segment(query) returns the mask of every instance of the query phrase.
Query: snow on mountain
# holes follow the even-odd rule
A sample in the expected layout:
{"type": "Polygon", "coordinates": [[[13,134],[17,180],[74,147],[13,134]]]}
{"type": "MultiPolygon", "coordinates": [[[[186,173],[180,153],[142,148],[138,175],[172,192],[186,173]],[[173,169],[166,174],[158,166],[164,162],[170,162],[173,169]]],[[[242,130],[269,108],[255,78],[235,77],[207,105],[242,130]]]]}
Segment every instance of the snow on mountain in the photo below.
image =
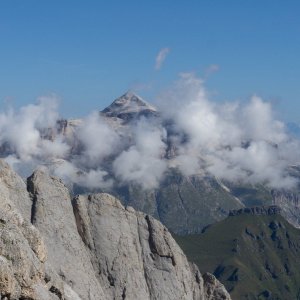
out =
{"type": "Polygon", "coordinates": [[[147,117],[152,115],[153,116],[157,115],[157,109],[145,101],[137,95],[131,92],[124,93],[125,94],[113,101],[113,103],[103,110],[102,109],[101,114],[107,117],[116,117],[122,119],[126,122],[127,121],[131,121],[135,117],[145,116],[147,117]]]}

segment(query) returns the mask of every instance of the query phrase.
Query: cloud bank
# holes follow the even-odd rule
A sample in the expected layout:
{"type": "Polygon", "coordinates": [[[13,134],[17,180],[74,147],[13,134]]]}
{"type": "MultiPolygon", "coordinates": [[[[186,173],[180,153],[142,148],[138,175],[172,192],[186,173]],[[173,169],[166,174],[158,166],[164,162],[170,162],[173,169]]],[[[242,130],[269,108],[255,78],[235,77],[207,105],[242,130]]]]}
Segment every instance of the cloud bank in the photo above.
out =
{"type": "Polygon", "coordinates": [[[292,187],[296,180],[287,174],[287,167],[300,161],[298,148],[300,143],[287,135],[284,123],[276,119],[270,103],[264,101],[257,96],[253,96],[247,104],[233,103],[217,104],[208,100],[203,81],[192,74],[182,74],[180,80],[174,85],[172,89],[163,95],[160,100],[164,104],[162,108],[170,119],[176,120],[174,133],[170,137],[175,143],[178,155],[173,158],[178,167],[187,175],[191,175],[200,170],[205,170],[217,177],[228,180],[255,183],[265,183],[273,187],[292,187]],[[186,142],[183,142],[179,137],[185,135],[186,142]]]}
{"type": "Polygon", "coordinates": [[[295,178],[288,174],[288,166],[299,163],[299,140],[289,137],[284,123],[277,119],[270,103],[255,95],[246,103],[231,102],[219,104],[209,100],[204,81],[191,73],[185,73],[167,90],[159,96],[157,101],[160,115],[153,118],[143,117],[121,126],[119,122],[94,112],[76,123],[69,122],[66,128],[60,120],[57,110],[57,100],[51,96],[38,99],[37,103],[23,107],[17,111],[10,109],[0,114],[0,153],[21,175],[27,176],[39,165],[44,165],[54,174],[71,184],[75,184],[91,189],[109,189],[116,185],[135,183],[146,189],[152,189],[158,187],[169,167],[176,167],[187,176],[198,174],[209,174],[223,180],[254,184],[263,183],[270,187],[283,188],[291,188],[297,183],[295,178]]]}

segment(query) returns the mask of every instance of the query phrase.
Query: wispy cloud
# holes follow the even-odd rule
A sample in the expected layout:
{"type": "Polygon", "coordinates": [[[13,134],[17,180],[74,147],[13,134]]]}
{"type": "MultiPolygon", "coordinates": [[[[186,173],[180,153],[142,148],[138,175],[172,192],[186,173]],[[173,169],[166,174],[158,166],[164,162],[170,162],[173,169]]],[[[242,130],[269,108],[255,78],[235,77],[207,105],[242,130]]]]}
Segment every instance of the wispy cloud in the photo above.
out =
{"type": "Polygon", "coordinates": [[[170,51],[170,49],[168,48],[162,48],[159,52],[157,56],[156,57],[155,64],[155,68],[156,70],[160,70],[162,66],[162,65],[165,60],[167,56],[170,51]]]}
{"type": "Polygon", "coordinates": [[[205,77],[207,77],[216,72],[219,71],[220,67],[220,66],[216,64],[212,64],[206,68],[205,73],[205,77]]]}

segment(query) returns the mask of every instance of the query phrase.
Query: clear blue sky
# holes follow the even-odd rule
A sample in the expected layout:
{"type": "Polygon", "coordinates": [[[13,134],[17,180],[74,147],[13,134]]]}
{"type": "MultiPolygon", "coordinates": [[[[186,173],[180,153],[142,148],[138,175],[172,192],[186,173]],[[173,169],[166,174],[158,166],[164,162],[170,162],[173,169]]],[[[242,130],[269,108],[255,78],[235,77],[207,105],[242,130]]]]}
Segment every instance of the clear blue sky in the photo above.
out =
{"type": "Polygon", "coordinates": [[[139,94],[150,101],[162,89],[176,79],[179,72],[193,71],[202,76],[210,65],[218,65],[220,69],[207,80],[207,87],[214,92],[216,101],[246,99],[254,93],[273,101],[284,119],[300,122],[300,58],[300,1],[260,0],[245,1],[237,0],[187,0],[118,1],[42,0],[1,0],[0,5],[0,97],[2,109],[7,102],[18,106],[35,101],[37,96],[54,93],[62,98],[61,113],[67,117],[84,115],[94,109],[102,109],[115,98],[131,88],[144,85],[151,88],[139,90],[139,94]],[[154,68],[156,54],[164,47],[171,49],[160,71],[154,68]]]}

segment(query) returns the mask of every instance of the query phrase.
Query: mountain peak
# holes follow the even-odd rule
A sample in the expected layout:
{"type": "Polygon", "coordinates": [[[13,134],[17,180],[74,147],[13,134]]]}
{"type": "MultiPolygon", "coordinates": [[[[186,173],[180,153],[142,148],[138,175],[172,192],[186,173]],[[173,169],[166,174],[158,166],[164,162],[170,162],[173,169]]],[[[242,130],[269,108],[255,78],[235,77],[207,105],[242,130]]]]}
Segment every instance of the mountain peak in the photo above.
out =
{"type": "Polygon", "coordinates": [[[141,97],[130,91],[127,91],[124,95],[114,100],[111,105],[104,109],[101,113],[108,117],[117,117],[122,119],[128,121],[134,118],[140,117],[142,115],[147,116],[152,115],[156,115],[157,111],[154,107],[142,99],[141,97]]]}

